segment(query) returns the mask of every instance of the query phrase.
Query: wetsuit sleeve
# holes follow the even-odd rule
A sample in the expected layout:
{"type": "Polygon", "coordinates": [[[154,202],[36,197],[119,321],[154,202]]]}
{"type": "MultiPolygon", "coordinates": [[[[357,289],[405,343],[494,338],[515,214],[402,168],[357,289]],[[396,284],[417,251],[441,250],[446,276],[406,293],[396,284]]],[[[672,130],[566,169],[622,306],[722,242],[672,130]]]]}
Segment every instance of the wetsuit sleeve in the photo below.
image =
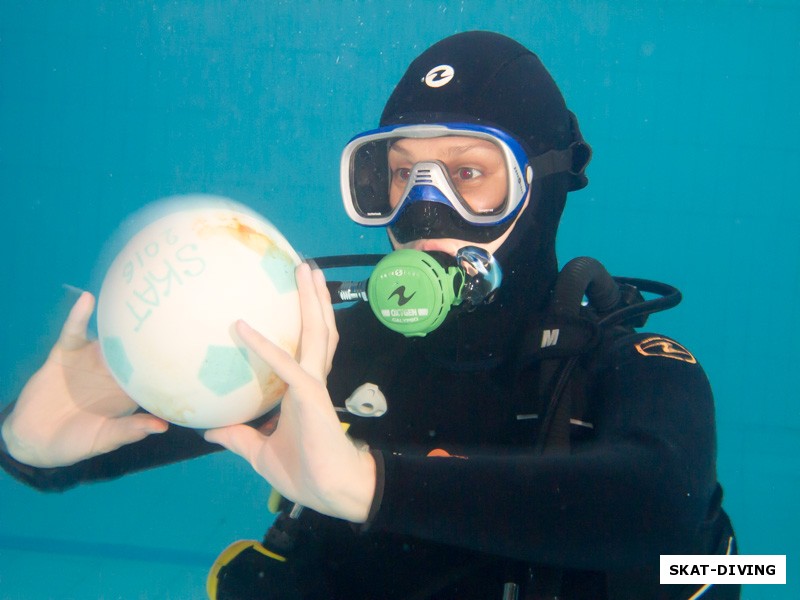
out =
{"type": "Polygon", "coordinates": [[[591,401],[596,403],[595,436],[591,442],[574,446],[569,455],[536,455],[523,449],[505,455],[490,455],[475,447],[463,457],[426,457],[422,451],[383,452],[383,480],[379,483],[381,503],[369,525],[370,529],[406,534],[442,543],[522,560],[576,568],[606,570],[651,563],[661,554],[708,553],[700,542],[716,487],[714,413],[710,387],[700,365],[662,353],[642,354],[635,348],[645,337],[628,336],[611,349],[608,362],[598,376],[591,401]]]}
{"type": "MultiPolygon", "coordinates": [[[[18,480],[30,486],[43,491],[63,491],[83,483],[113,479],[126,474],[176,462],[221,450],[220,446],[207,443],[198,431],[171,425],[166,433],[150,436],[139,442],[124,446],[109,453],[82,461],[70,466],[54,468],[36,468],[20,462],[9,455],[4,444],[0,444],[0,467],[18,480]]],[[[14,406],[9,405],[0,416],[0,423],[14,406]]]]}

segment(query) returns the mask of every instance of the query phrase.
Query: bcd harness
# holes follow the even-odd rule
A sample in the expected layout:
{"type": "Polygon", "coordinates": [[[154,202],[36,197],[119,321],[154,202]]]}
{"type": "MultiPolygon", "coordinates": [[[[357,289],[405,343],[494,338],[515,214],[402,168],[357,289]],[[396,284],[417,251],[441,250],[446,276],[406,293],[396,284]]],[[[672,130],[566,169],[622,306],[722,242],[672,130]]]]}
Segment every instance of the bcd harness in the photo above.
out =
{"type": "MultiPolygon", "coordinates": [[[[615,336],[643,326],[650,314],[672,308],[680,302],[681,294],[676,288],[662,283],[641,279],[612,277],[597,260],[581,256],[567,263],[557,277],[548,309],[543,317],[529,326],[517,359],[517,374],[538,370],[538,397],[543,413],[535,415],[539,423],[534,450],[538,454],[569,453],[573,408],[587,406],[586,382],[579,367],[581,358],[597,347],[606,336],[615,336]],[[656,296],[646,300],[643,292],[656,296]]],[[[247,589],[246,583],[233,581],[240,574],[258,572],[257,562],[264,560],[286,562],[297,542],[302,507],[289,503],[273,492],[269,508],[278,515],[262,541],[240,540],[223,551],[210,570],[207,581],[207,592],[211,600],[221,600],[238,597],[235,592],[225,591],[228,587],[247,589]]],[[[535,566],[508,568],[509,579],[503,590],[503,599],[532,598],[539,600],[556,600],[560,597],[563,572],[559,569],[535,566]]],[[[374,264],[381,256],[368,255],[357,257],[327,257],[314,260],[321,268],[374,264]]],[[[434,588],[426,586],[412,594],[414,598],[424,598],[453,584],[466,574],[460,567],[450,575],[439,579],[434,588]]],[[[328,286],[332,291],[340,288],[340,282],[329,282],[328,286]]]]}

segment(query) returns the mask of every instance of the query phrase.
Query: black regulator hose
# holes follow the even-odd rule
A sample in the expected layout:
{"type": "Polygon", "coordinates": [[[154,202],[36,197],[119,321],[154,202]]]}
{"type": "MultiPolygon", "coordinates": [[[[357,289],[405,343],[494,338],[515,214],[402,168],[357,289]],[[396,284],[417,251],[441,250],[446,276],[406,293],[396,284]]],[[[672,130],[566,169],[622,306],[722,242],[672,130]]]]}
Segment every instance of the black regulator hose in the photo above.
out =
{"type": "Polygon", "coordinates": [[[568,317],[578,317],[584,295],[588,298],[591,305],[600,313],[608,312],[617,306],[620,300],[620,292],[618,284],[599,261],[590,257],[578,257],[571,260],[564,266],[555,286],[552,307],[556,315],[568,317]]]}
{"type": "MultiPolygon", "coordinates": [[[[362,255],[340,255],[317,257],[309,259],[309,263],[320,269],[346,268],[374,266],[387,255],[384,254],[366,254],[362,255]]],[[[326,280],[326,285],[331,295],[332,304],[336,304],[360,300],[367,301],[366,287],[367,281],[360,282],[348,281],[326,280]]]]}
{"type": "Polygon", "coordinates": [[[629,290],[642,291],[658,295],[658,297],[648,300],[641,300],[637,303],[630,303],[601,318],[597,325],[604,326],[613,325],[638,319],[641,321],[634,326],[640,327],[644,325],[647,315],[666,310],[675,306],[682,301],[682,293],[675,287],[665,283],[640,278],[614,277],[614,281],[620,286],[624,286],[629,290]]]}
{"type": "MultiPolygon", "coordinates": [[[[579,320],[584,296],[598,315],[597,326],[610,326],[622,323],[635,327],[642,327],[650,314],[672,308],[682,300],[681,292],[672,285],[645,279],[611,276],[600,262],[590,257],[577,257],[566,263],[559,275],[554,287],[551,308],[554,315],[570,320],[579,320]],[[653,293],[659,297],[646,300],[642,297],[641,292],[653,293]]],[[[312,258],[309,262],[322,269],[373,266],[384,258],[385,254],[367,254],[363,255],[328,256],[312,258]]],[[[334,304],[367,299],[365,282],[329,281],[326,282],[334,304]]]]}
{"type": "Polygon", "coordinates": [[[669,309],[681,302],[683,296],[678,289],[668,284],[645,279],[611,276],[600,262],[590,257],[578,257],[568,262],[560,273],[554,289],[552,305],[553,314],[568,318],[577,318],[580,313],[584,294],[588,300],[590,305],[599,315],[598,326],[607,326],[626,323],[635,327],[643,326],[649,314],[669,309]],[[656,294],[657,298],[646,300],[642,297],[641,292],[656,294]]]}
{"type": "Polygon", "coordinates": [[[317,257],[310,259],[309,262],[321,269],[354,267],[365,266],[375,266],[386,254],[364,254],[362,255],[341,255],[317,257]]]}

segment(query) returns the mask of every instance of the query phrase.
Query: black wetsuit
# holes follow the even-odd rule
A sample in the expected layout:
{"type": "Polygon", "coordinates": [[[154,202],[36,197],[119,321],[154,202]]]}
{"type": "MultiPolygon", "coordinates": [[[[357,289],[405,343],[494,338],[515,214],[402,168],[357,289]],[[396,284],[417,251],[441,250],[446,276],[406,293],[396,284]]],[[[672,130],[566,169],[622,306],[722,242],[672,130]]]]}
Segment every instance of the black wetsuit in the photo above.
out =
{"type": "MultiPolygon", "coordinates": [[[[735,551],[730,524],[721,507],[721,490],[716,479],[714,405],[705,373],[688,352],[669,339],[622,331],[610,332],[575,365],[567,393],[566,434],[542,450],[537,444],[551,377],[540,376],[551,369],[530,355],[532,326],[548,312],[557,275],[556,233],[568,192],[586,186],[584,170],[591,154],[556,85],[536,56],[517,42],[490,32],[465,32],[433,45],[411,64],[387,103],[380,125],[456,122],[498,126],[523,144],[530,158],[573,148],[571,161],[532,181],[528,204],[513,221],[491,227],[471,226],[439,204],[414,203],[389,229],[400,243],[441,237],[482,243],[509,234],[494,254],[503,270],[503,282],[492,303],[450,319],[424,339],[407,339],[380,326],[364,304],[338,313],[341,342],[328,383],[334,403],[340,408],[359,384],[377,383],[389,402],[384,416],[368,418],[342,413],[353,437],[369,443],[379,467],[378,488],[368,524],[358,527],[305,510],[296,522],[282,516],[277,523],[295,531],[296,545],[284,563],[258,555],[251,577],[239,581],[240,595],[225,598],[293,598],[382,599],[396,598],[501,599],[505,582],[522,583],[527,597],[545,587],[542,597],[572,599],[738,598],[738,586],[715,586],[698,595],[698,587],[659,586],[658,571],[660,554],[717,554],[735,551]],[[437,74],[444,65],[456,74],[450,82],[428,86],[426,74],[437,74]],[[528,585],[530,565],[536,581],[528,585]]],[[[193,431],[173,426],[169,432],[66,468],[42,470],[21,465],[0,452],[0,462],[11,473],[35,487],[56,490],[214,451],[193,431]]],[[[235,570],[229,570],[229,588],[237,587],[235,570]]],[[[624,232],[614,232],[615,242],[625,244],[624,232]]]]}
{"type": "MultiPolygon", "coordinates": [[[[698,588],[658,585],[659,554],[725,554],[732,538],[715,473],[715,436],[713,400],[704,372],[691,356],[665,338],[643,344],[653,336],[632,333],[608,337],[599,348],[583,357],[575,374],[588,400],[574,405],[570,450],[538,454],[533,451],[541,414],[538,363],[522,366],[502,352],[495,356],[443,355],[430,340],[406,339],[380,326],[365,305],[337,313],[342,341],[329,382],[332,398],[339,408],[357,386],[368,381],[378,385],[387,398],[388,410],[382,417],[360,417],[344,412],[352,436],[369,444],[379,463],[378,493],[369,523],[361,528],[305,510],[301,517],[296,550],[290,556],[289,566],[272,561],[277,580],[264,598],[295,598],[290,588],[298,586],[313,598],[501,598],[505,581],[527,582],[530,565],[547,565],[543,577],[560,580],[561,598],[689,598],[698,588]]],[[[4,468],[30,485],[47,490],[62,490],[82,482],[102,479],[214,451],[196,432],[173,426],[169,432],[66,468],[32,469],[2,454],[4,468]]],[[[701,598],[736,598],[736,586],[711,587],[701,598]]],[[[525,323],[518,323],[512,341],[502,346],[513,349],[525,335],[525,323]]],[[[472,330],[464,330],[461,348],[468,348],[472,330]]]]}

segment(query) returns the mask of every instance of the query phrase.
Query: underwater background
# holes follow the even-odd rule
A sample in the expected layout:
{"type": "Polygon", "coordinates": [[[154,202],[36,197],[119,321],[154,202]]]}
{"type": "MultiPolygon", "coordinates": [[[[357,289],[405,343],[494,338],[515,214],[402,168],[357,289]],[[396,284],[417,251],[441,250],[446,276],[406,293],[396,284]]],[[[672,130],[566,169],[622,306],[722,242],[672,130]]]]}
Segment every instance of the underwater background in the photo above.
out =
{"type": "MultiPolygon", "coordinates": [[[[538,54],[556,79],[594,152],[588,188],[570,196],[558,239],[561,263],[581,254],[599,258],[613,274],[663,280],[681,288],[685,299],[678,308],[652,317],[647,328],[673,336],[697,355],[711,378],[717,405],[720,478],[743,554],[787,554],[787,586],[746,586],[744,599],[800,598],[800,398],[795,377],[800,357],[800,197],[796,185],[800,155],[800,3],[792,0],[426,1],[30,1],[0,0],[0,404],[10,403],[50,349],[78,287],[98,293],[104,244],[127,215],[155,199],[200,191],[231,197],[265,214],[304,256],[386,251],[385,234],[353,225],[342,210],[338,184],[339,152],[352,135],[376,125],[383,103],[411,59],[432,43],[459,30],[491,29],[514,37],[538,54]]],[[[237,538],[261,538],[271,519],[265,507],[269,486],[236,456],[220,454],[58,494],[40,494],[0,474],[0,599],[183,599],[204,597],[205,574],[218,553],[237,538]]]]}

